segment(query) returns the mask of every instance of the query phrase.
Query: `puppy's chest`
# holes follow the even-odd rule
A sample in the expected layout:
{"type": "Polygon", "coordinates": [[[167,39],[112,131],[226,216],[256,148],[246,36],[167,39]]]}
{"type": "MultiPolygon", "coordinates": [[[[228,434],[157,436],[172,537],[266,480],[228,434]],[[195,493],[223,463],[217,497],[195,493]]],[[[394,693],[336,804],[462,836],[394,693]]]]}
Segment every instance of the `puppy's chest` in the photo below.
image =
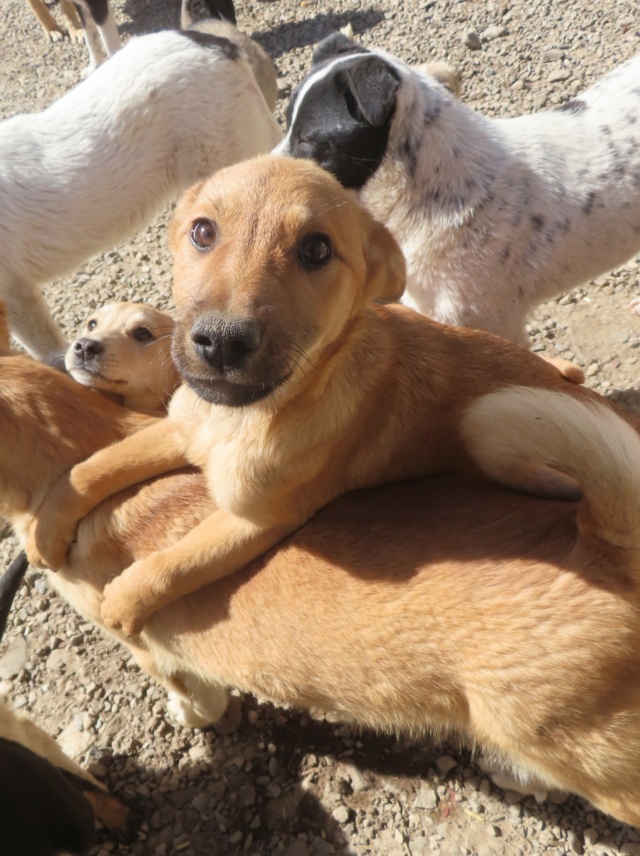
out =
{"type": "Polygon", "coordinates": [[[222,420],[211,419],[199,428],[193,438],[191,460],[203,470],[207,479],[208,487],[212,497],[219,506],[239,516],[250,515],[255,506],[261,504],[271,493],[276,491],[281,481],[282,473],[278,458],[268,439],[268,432],[240,424],[229,424],[222,420]]]}

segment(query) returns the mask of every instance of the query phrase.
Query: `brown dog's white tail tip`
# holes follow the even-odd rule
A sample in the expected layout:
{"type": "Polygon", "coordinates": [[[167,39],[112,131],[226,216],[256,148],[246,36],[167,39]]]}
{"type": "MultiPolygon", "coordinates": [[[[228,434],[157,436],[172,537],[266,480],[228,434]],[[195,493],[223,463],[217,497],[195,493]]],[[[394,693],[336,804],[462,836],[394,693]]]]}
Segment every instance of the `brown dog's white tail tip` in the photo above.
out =
{"type": "Polygon", "coordinates": [[[346,25],[340,28],[339,32],[349,39],[354,39],[354,33],[352,25],[349,21],[346,25]]]}
{"type": "Polygon", "coordinates": [[[520,490],[567,499],[583,497],[578,516],[580,534],[598,537],[611,545],[636,550],[640,547],[640,437],[633,427],[607,407],[595,402],[583,403],[565,394],[541,389],[515,387],[483,396],[470,407],[462,422],[461,432],[469,453],[486,473],[501,483],[520,490]]]}

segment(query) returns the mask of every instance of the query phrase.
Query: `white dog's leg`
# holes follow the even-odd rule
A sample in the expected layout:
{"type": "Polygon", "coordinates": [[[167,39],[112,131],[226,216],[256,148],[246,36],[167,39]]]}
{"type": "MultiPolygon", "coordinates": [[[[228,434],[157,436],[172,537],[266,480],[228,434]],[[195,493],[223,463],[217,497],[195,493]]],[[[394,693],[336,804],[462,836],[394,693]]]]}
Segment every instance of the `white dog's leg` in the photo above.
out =
{"type": "Polygon", "coordinates": [[[173,719],[185,727],[200,728],[217,723],[225,713],[228,703],[228,693],[224,688],[207,685],[206,689],[202,689],[195,695],[188,697],[176,691],[169,691],[167,707],[173,719]]]}
{"type": "Polygon", "coordinates": [[[97,24],[105,51],[109,58],[120,49],[121,45],[119,34],[113,13],[109,5],[107,19],[101,24],[97,24]]]}
{"type": "Polygon", "coordinates": [[[52,317],[50,310],[39,288],[32,284],[17,280],[2,288],[2,297],[6,300],[8,312],[9,328],[16,340],[33,356],[42,360],[54,351],[66,346],[66,341],[61,330],[52,317]]]}

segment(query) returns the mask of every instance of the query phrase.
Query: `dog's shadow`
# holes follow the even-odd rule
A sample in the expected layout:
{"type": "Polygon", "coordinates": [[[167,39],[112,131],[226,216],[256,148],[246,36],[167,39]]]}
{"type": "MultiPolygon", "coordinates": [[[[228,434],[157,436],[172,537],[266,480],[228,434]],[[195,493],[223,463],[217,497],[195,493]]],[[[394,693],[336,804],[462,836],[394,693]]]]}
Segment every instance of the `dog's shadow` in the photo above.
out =
{"type": "MultiPolygon", "coordinates": [[[[319,854],[350,853],[360,832],[358,819],[368,818],[367,834],[375,835],[377,805],[386,797],[401,801],[409,812],[424,785],[438,792],[437,805],[431,809],[417,808],[424,822],[410,831],[399,822],[396,826],[407,838],[423,836],[440,823],[470,823],[465,813],[465,799],[473,799],[475,792],[466,779],[474,765],[470,752],[432,743],[371,733],[339,723],[314,719],[306,713],[260,705],[249,697],[234,700],[242,721],[232,734],[209,729],[202,736],[210,751],[208,759],[190,764],[181,771],[186,787],[175,788],[176,765],[151,770],[155,788],[164,794],[160,813],[156,794],[135,801],[138,813],[149,821],[148,852],[153,853],[165,831],[180,818],[192,853],[198,856],[248,852],[272,852],[277,842],[287,851],[298,840],[300,854],[312,847],[319,854]],[[445,773],[438,770],[437,761],[443,754],[452,755],[458,766],[445,773]],[[198,796],[197,809],[189,810],[191,801],[198,796]]],[[[531,796],[522,800],[522,813],[531,818],[579,832],[590,824],[575,817],[583,815],[581,800],[573,796],[563,805],[538,805],[531,796]]],[[[125,756],[110,756],[105,749],[110,781],[105,782],[118,795],[127,798],[139,793],[138,782],[149,777],[146,769],[125,756]],[[126,767],[126,780],[119,772],[126,767]]],[[[503,818],[507,813],[502,792],[494,788],[493,807],[503,818]]],[[[607,818],[607,825],[623,836],[627,827],[607,818]]],[[[394,818],[390,815],[378,821],[386,829],[394,829],[394,818]]],[[[490,811],[480,818],[489,824],[500,820],[490,811]]],[[[185,746],[189,745],[189,732],[185,732],[185,746]]]]}
{"type": "MultiPolygon", "coordinates": [[[[320,13],[311,18],[274,23],[273,27],[263,31],[255,31],[250,16],[242,15],[239,9],[238,28],[253,36],[274,59],[294,49],[314,45],[333,32],[350,23],[356,35],[372,28],[385,18],[383,10],[368,10],[355,10],[351,13],[320,13]]],[[[149,3],[142,3],[137,0],[127,0],[123,9],[129,20],[118,26],[122,35],[139,35],[165,29],[176,29],[179,25],[179,6],[157,2],[153,0],[149,3]]],[[[275,18],[275,4],[269,3],[270,8],[273,4],[275,18]]]]}

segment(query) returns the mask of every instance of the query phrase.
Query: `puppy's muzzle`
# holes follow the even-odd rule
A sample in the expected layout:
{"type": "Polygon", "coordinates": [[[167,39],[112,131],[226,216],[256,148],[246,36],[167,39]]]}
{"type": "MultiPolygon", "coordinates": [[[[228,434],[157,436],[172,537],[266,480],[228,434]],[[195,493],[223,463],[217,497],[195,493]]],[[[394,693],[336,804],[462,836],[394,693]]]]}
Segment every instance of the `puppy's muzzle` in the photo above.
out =
{"type": "Polygon", "coordinates": [[[95,340],[87,338],[79,338],[73,343],[72,347],[73,353],[77,360],[84,362],[88,362],[95,358],[98,355],[103,352],[104,346],[99,342],[95,340]]]}
{"type": "Polygon", "coordinates": [[[217,372],[223,375],[231,372],[243,370],[251,358],[259,348],[261,341],[261,325],[254,319],[230,318],[214,313],[209,313],[199,317],[192,326],[190,336],[194,350],[198,356],[217,372]]]}

